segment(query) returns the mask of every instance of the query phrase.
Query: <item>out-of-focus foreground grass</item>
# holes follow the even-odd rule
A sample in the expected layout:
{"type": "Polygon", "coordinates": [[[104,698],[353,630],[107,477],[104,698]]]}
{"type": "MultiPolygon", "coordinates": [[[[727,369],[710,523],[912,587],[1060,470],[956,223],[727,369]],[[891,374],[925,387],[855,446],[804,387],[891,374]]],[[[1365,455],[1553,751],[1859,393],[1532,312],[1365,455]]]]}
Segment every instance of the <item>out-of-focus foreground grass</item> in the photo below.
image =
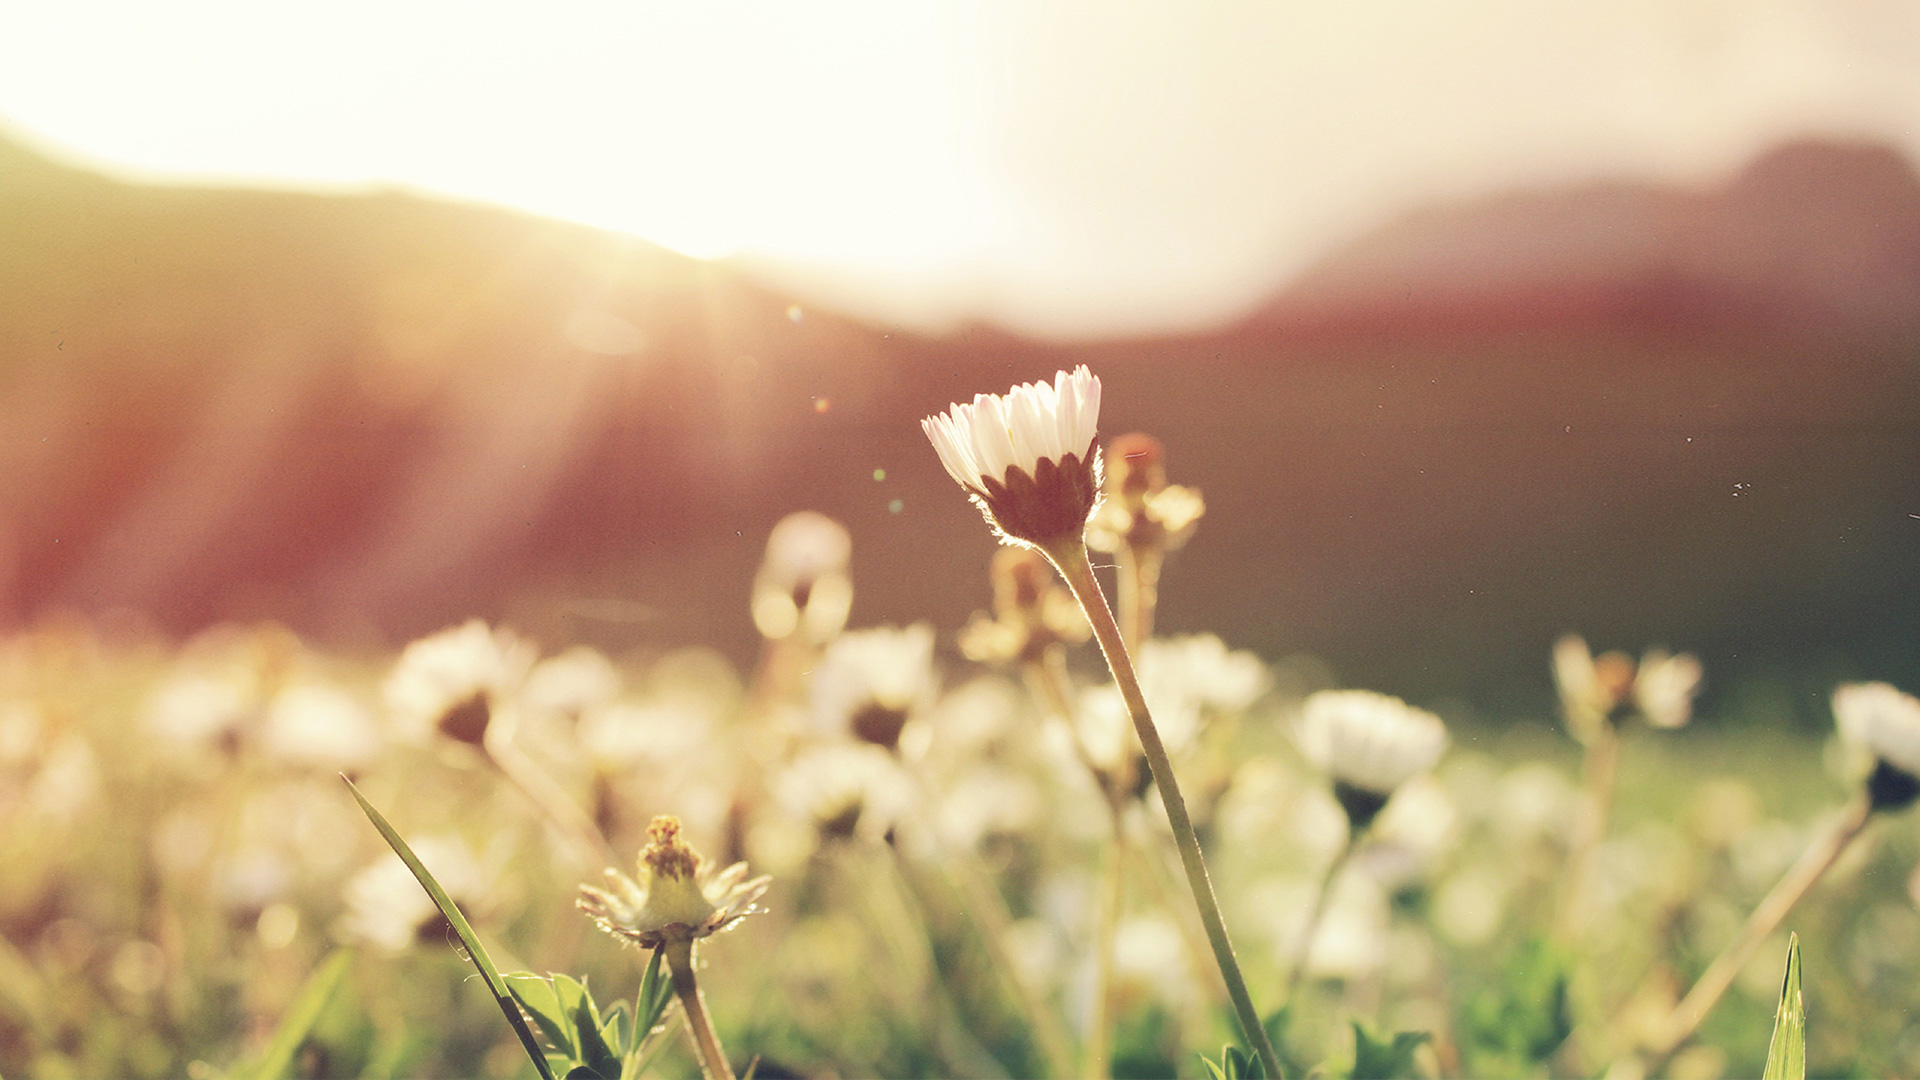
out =
{"type": "MultiPolygon", "coordinates": [[[[466,911],[502,967],[583,974],[603,1002],[633,995],[645,957],[595,930],[573,907],[578,883],[601,880],[590,832],[602,832],[629,872],[651,815],[676,814],[703,852],[774,876],[762,913],[704,944],[702,985],[727,1049],[766,1076],[1039,1075],[1045,1068],[1032,1019],[983,942],[996,934],[1034,996],[1082,1041],[1094,985],[1092,940],[1108,813],[1064,731],[1015,672],[965,660],[928,628],[852,630],[819,642],[773,641],[755,671],[701,648],[619,657],[470,624],[399,655],[334,655],[272,625],[220,627],[180,644],[56,619],[0,641],[0,1068],[6,1077],[236,1075],[256,1061],[308,975],[337,944],[355,949],[349,973],[292,1063],[305,1076],[525,1076],[529,1063],[424,895],[361,815],[336,774],[351,773],[466,911]],[[975,903],[982,880],[1004,904],[1005,924],[975,903]],[[581,809],[592,828],[570,828],[558,799],[581,809]]],[[[1450,715],[1451,745],[1436,772],[1401,789],[1336,883],[1285,1026],[1286,1056],[1346,1075],[1357,1021],[1373,1032],[1430,1032],[1413,1065],[1423,1076],[1596,1075],[1674,1002],[1849,793],[1837,755],[1819,741],[1708,717],[1676,732],[1626,727],[1614,819],[1595,861],[1584,931],[1555,939],[1553,930],[1578,810],[1580,754],[1557,717],[1497,727],[1450,715]]],[[[1290,738],[1301,701],[1331,678],[1311,660],[1266,661],[1205,636],[1157,640],[1143,651],[1145,678],[1191,803],[1256,1001],[1277,1008],[1321,876],[1346,834],[1341,808],[1290,738]]],[[[1804,947],[1811,1067],[1822,1075],[1920,1072],[1920,981],[1912,977],[1920,927],[1909,877],[1920,851],[1908,816],[1879,822],[1788,920],[1804,947]]],[[[1155,802],[1135,801],[1115,953],[1115,1075],[1194,1075],[1233,1033],[1155,802]]],[[[1668,1069],[1673,1077],[1760,1074],[1786,950],[1783,928],[1668,1069]]],[[[1083,726],[1118,723],[1097,655],[1083,644],[1070,657],[1083,726]]],[[[695,1073],[694,1059],[677,1035],[653,1068],[663,1076],[695,1073]]]]}

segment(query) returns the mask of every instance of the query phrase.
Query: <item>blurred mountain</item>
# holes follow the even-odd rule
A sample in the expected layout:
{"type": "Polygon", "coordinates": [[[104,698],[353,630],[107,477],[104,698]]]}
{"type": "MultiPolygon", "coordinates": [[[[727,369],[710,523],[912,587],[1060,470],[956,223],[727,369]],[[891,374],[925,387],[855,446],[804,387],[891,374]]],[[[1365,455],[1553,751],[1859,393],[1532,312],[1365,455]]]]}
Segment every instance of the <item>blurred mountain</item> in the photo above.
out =
{"type": "Polygon", "coordinates": [[[1784,146],[1712,191],[1611,182],[1431,207],[1341,250],[1238,324],[1182,338],[1039,344],[982,326],[936,340],[815,308],[732,269],[564,223],[393,192],[338,196],[127,185],[61,166],[0,140],[0,619],[16,625],[63,609],[185,633],[223,619],[273,618],[334,643],[392,642],[474,614],[508,619],[552,645],[579,639],[618,649],[702,642],[752,656],[745,595],[767,528],[789,510],[822,509],[855,531],[856,622],[931,620],[948,633],[985,600],[990,538],[924,444],[916,421],[950,402],[1086,361],[1107,384],[1102,431],[1151,430],[1167,442],[1174,478],[1205,490],[1210,515],[1167,573],[1163,630],[1215,630],[1236,646],[1324,656],[1345,680],[1431,700],[1455,696],[1495,710],[1542,705],[1547,644],[1563,629],[1626,648],[1657,642],[1701,651],[1719,684],[1817,672],[1785,693],[1815,709],[1828,676],[1920,677],[1920,182],[1906,161],[1878,147],[1819,143],[1784,146]]]}

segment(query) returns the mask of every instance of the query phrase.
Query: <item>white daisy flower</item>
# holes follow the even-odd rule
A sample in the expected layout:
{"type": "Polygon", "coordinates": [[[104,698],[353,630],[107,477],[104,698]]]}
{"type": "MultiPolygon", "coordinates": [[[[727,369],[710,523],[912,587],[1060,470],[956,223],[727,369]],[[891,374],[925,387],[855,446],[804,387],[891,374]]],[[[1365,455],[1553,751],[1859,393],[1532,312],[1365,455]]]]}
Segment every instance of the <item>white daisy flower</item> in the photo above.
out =
{"type": "Polygon", "coordinates": [[[1318,691],[1307,698],[1295,735],[1305,756],[1327,772],[1356,832],[1367,827],[1400,784],[1435,765],[1448,742],[1444,726],[1437,716],[1389,696],[1362,690],[1318,691]]]}
{"type": "Polygon", "coordinates": [[[1832,707],[1840,734],[1845,743],[1869,753],[1874,760],[1874,768],[1866,783],[1875,810],[1899,810],[1920,796],[1920,701],[1888,684],[1875,683],[1841,685],[1833,694],[1832,707]]]}
{"type": "Polygon", "coordinates": [[[458,741],[481,747],[496,708],[510,692],[518,688],[535,659],[536,649],[505,629],[493,630],[477,619],[413,642],[406,647],[384,686],[385,701],[402,736],[421,741],[434,730],[458,741]]]}
{"type": "Polygon", "coordinates": [[[813,714],[821,731],[844,732],[889,750],[898,746],[903,729],[911,715],[932,702],[938,690],[933,664],[934,632],[930,624],[921,623],[902,629],[882,627],[844,633],[830,644],[813,672],[811,683],[813,714]]]}
{"type": "Polygon", "coordinates": [[[1101,490],[1099,459],[1095,438],[1100,399],[1100,382],[1083,364],[1072,373],[1058,372],[1052,384],[1030,383],[1014,387],[1005,395],[979,394],[972,404],[953,404],[946,414],[925,418],[921,425],[950,475],[967,491],[1005,542],[1041,546],[1066,541],[1079,542],[1101,490]]]}

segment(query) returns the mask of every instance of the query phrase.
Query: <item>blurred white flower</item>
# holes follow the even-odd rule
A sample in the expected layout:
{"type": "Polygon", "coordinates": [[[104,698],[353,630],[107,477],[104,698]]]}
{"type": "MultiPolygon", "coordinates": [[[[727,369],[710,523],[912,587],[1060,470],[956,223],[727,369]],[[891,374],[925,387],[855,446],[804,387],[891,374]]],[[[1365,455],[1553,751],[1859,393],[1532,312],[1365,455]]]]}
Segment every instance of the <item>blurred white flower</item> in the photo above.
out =
{"type": "Polygon", "coordinates": [[[848,569],[851,551],[851,536],[843,525],[814,511],[800,511],[783,517],[769,533],[765,555],[752,586],[751,611],[756,628],[768,639],[785,639],[799,632],[816,645],[832,639],[845,626],[853,595],[848,569]]]}
{"type": "Polygon", "coordinates": [[[1391,912],[1387,895],[1373,877],[1356,867],[1343,874],[1334,885],[1325,915],[1317,927],[1307,955],[1307,973],[1319,978],[1353,980],[1370,977],[1385,963],[1391,912]]]}
{"type": "Polygon", "coordinates": [[[1413,776],[1434,766],[1448,742],[1444,725],[1437,716],[1389,696],[1362,690],[1318,691],[1307,699],[1295,734],[1306,757],[1328,773],[1356,831],[1365,828],[1397,788],[1413,776]]]}
{"type": "Polygon", "coordinates": [[[933,702],[938,687],[933,666],[934,631],[929,624],[919,623],[904,629],[882,627],[844,633],[828,646],[814,670],[811,683],[812,711],[817,726],[825,733],[843,733],[890,750],[898,745],[902,730],[913,713],[933,702]]]}
{"type": "Polygon", "coordinates": [[[1649,725],[1661,728],[1677,728],[1685,725],[1691,717],[1692,703],[1702,679],[1702,667],[1698,659],[1689,654],[1671,655],[1657,647],[1643,654],[1635,674],[1632,691],[1636,708],[1649,725]]]}
{"type": "Polygon", "coordinates": [[[1832,707],[1841,737],[1848,744],[1866,752],[1874,758],[1874,770],[1866,782],[1875,809],[1888,810],[1903,808],[1920,796],[1920,702],[1887,683],[1843,684],[1832,695],[1832,707]]]}
{"type": "Polygon", "coordinates": [[[989,762],[976,762],[947,785],[938,798],[936,813],[946,842],[962,850],[973,848],[988,836],[1022,833],[1034,827],[1042,813],[1042,797],[1030,778],[989,762]]]}
{"type": "Polygon", "coordinates": [[[1080,541],[1100,494],[1099,456],[1094,440],[1100,403],[1100,382],[1083,364],[1072,373],[1058,372],[1052,384],[1032,383],[1015,386],[1006,395],[978,394],[972,404],[953,404],[946,414],[926,418],[921,425],[950,475],[963,487],[1006,543],[1048,544],[1080,541]]]}
{"type": "Polygon", "coordinates": [[[1390,891],[1424,878],[1453,847],[1458,837],[1458,812],[1449,791],[1431,776],[1416,776],[1404,784],[1375,822],[1372,842],[1359,854],[1359,861],[1390,891]]]}
{"type": "Polygon", "coordinates": [[[1138,670],[1143,693],[1170,754],[1193,742],[1206,712],[1231,712],[1246,709],[1267,690],[1271,679],[1267,667],[1258,656],[1246,650],[1229,650],[1222,640],[1213,634],[1196,634],[1170,638],[1153,638],[1139,650],[1138,670]]]}
{"type": "Polygon", "coordinates": [[[145,726],[150,731],[168,741],[185,746],[200,746],[235,737],[257,716],[261,707],[262,686],[258,672],[245,664],[229,663],[178,671],[161,682],[148,701],[144,715],[145,726]]]}
{"type": "MultiPolygon", "coordinates": [[[[413,945],[422,931],[439,924],[441,916],[430,895],[396,854],[389,851],[348,880],[343,891],[346,907],[337,930],[347,940],[365,942],[388,952],[400,952],[413,945]]],[[[457,836],[437,835],[408,840],[411,849],[452,900],[471,918],[475,908],[487,898],[489,883],[471,849],[457,836]]]]}
{"type": "Polygon", "coordinates": [[[369,765],[381,750],[379,731],[370,713],[352,695],[332,685],[314,682],[291,685],[281,690],[269,704],[260,743],[266,753],[293,764],[335,770],[353,771],[369,765]]]}
{"type": "Polygon", "coordinates": [[[618,697],[622,687],[621,675],[610,659],[598,650],[587,646],[574,646],[535,664],[527,674],[519,698],[530,710],[577,716],[591,708],[618,697]]]}
{"type": "Polygon", "coordinates": [[[893,755],[873,745],[847,742],[817,746],[801,752],[781,774],[775,785],[776,798],[790,814],[812,823],[824,839],[840,839],[856,836],[877,841],[886,835],[914,803],[914,786],[893,755]]]}
{"type": "Polygon", "coordinates": [[[385,683],[384,694],[391,718],[404,739],[425,742],[435,730],[458,741],[481,747],[498,706],[520,686],[536,656],[535,648],[506,629],[492,629],[478,619],[415,641],[406,647],[385,683]]]}

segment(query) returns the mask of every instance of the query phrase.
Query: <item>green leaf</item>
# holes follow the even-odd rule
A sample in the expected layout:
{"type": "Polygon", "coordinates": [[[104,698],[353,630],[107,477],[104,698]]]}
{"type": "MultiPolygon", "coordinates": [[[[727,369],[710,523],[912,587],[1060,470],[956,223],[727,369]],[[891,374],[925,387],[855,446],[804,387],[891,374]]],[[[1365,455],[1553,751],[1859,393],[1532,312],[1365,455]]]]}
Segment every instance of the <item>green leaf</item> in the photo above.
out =
{"type": "Polygon", "coordinates": [[[1764,1073],[1764,1080],[1804,1080],[1806,1073],[1805,1033],[1805,1011],[1802,993],[1800,953],[1796,934],[1790,934],[1788,955],[1781,997],[1764,1073]]]}
{"type": "MultiPolygon", "coordinates": [[[[573,1017],[576,1035],[581,1050],[580,1061],[608,1080],[617,1080],[621,1072],[620,1058],[608,1044],[602,1033],[602,1022],[595,1004],[584,983],[580,983],[578,1000],[574,1008],[573,1017]]],[[[556,975],[556,983],[567,977],[556,975]]]]}
{"type": "Polygon", "coordinates": [[[502,977],[464,915],[397,832],[370,803],[353,783],[343,773],[342,778],[365,814],[428,893],[461,940],[468,957],[483,978],[543,1080],[555,1080],[545,1057],[514,1000],[509,987],[502,977]]]}
{"type": "Polygon", "coordinates": [[[572,1026],[566,1019],[551,981],[530,972],[513,972],[505,975],[511,993],[522,1009],[533,1019],[552,1047],[570,1060],[578,1060],[578,1048],[571,1043],[572,1026]]]}
{"type": "Polygon", "coordinates": [[[1264,1080],[1264,1070],[1257,1056],[1232,1044],[1223,1046],[1220,1063],[1216,1063],[1201,1054],[1201,1059],[1212,1080],[1264,1080]]]}
{"type": "Polygon", "coordinates": [[[1466,1038],[1476,1057],[1469,1064],[1471,1072],[1481,1074],[1526,1071],[1547,1061],[1573,1031],[1569,986],[1572,963],[1569,953],[1544,939],[1530,939],[1510,957],[1500,982],[1470,1000],[1464,1014],[1466,1038]]]}
{"type": "Polygon", "coordinates": [[[636,1032],[641,1038],[654,1033],[661,1025],[665,1011],[674,998],[670,978],[662,973],[663,952],[656,948],[645,970],[637,1001],[636,1032]]]}
{"type": "Polygon", "coordinates": [[[1309,1063],[1300,1059],[1290,1046],[1287,1031],[1291,1017],[1290,1004],[1279,1008],[1265,1018],[1262,1024],[1271,1045],[1275,1051],[1285,1075],[1291,1077],[1301,1077],[1309,1075],[1312,1070],[1309,1063]]]}
{"type": "Polygon", "coordinates": [[[1418,1048],[1429,1040],[1429,1034],[1424,1032],[1398,1032],[1388,1042],[1377,1039],[1358,1022],[1353,1022],[1355,1041],[1355,1061],[1351,1076],[1352,1080],[1402,1080],[1414,1076],[1413,1057],[1418,1048]]]}
{"type": "Polygon", "coordinates": [[[286,1074],[295,1054],[310,1033],[344,977],[352,958],[352,950],[341,948],[333,951],[311,972],[281,1021],[265,1053],[252,1067],[236,1074],[244,1080],[276,1080],[286,1074]]]}

